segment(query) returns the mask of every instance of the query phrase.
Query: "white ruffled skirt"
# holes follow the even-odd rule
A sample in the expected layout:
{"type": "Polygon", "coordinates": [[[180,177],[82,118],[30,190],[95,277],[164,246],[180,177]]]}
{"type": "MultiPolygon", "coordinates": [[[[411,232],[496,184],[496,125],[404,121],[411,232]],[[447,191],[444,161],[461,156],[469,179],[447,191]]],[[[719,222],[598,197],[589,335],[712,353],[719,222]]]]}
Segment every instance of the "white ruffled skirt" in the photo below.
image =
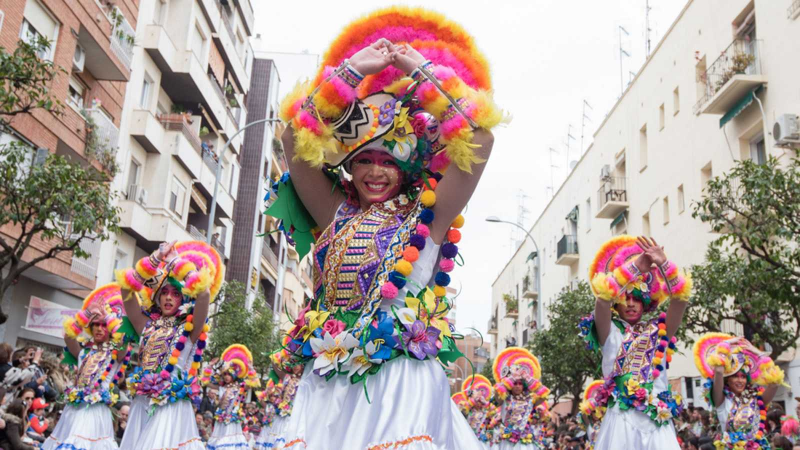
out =
{"type": "Polygon", "coordinates": [[[503,441],[496,445],[492,447],[492,449],[501,450],[540,450],[543,448],[537,444],[526,444],[518,443],[514,444],[508,441],[503,441]]]}
{"type": "Polygon", "coordinates": [[[344,449],[360,450],[379,445],[406,450],[471,450],[484,448],[455,404],[450,398],[449,383],[440,365],[434,360],[417,361],[402,357],[389,362],[376,374],[367,378],[366,387],[371,403],[367,399],[363,383],[351,384],[348,378],[338,375],[328,381],[312,372],[312,364],[307,364],[305,372],[299,384],[285,437],[287,449],[305,448],[311,450],[344,449]]]}
{"type": "Polygon", "coordinates": [[[640,450],[680,450],[673,423],[658,426],[645,414],[635,410],[621,411],[618,404],[612,408],[607,410],[603,419],[594,444],[594,450],[614,450],[622,448],[628,448],[640,450]]]}
{"type": "Polygon", "coordinates": [[[121,450],[158,450],[179,448],[183,450],[204,450],[205,447],[200,438],[194,417],[191,401],[184,400],[155,407],[154,413],[150,416],[149,398],[137,395],[132,402],[125,434],[120,445],[121,450]]]}
{"type": "Polygon", "coordinates": [[[42,449],[47,450],[110,450],[118,448],[114,434],[112,411],[103,403],[87,406],[83,405],[79,406],[67,405],[64,409],[58,422],[52,433],[42,445],[42,449]]]}
{"type": "Polygon", "coordinates": [[[263,427],[255,443],[254,449],[258,450],[271,449],[282,449],[285,443],[284,434],[288,426],[290,417],[281,417],[279,416],[274,419],[272,424],[268,427],[263,427]]]}
{"type": "Polygon", "coordinates": [[[251,448],[243,432],[241,423],[224,424],[216,421],[212,434],[209,439],[207,445],[207,450],[245,450],[251,448]]]}

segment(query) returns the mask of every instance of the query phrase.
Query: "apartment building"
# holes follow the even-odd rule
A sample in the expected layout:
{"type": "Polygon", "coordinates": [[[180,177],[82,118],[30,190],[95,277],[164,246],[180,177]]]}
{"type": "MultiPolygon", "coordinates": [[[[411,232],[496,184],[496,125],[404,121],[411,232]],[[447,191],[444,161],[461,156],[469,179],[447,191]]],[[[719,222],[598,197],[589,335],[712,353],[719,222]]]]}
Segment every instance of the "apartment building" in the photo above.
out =
{"type": "MultiPolygon", "coordinates": [[[[0,143],[23,141],[39,152],[57,153],[83,164],[90,164],[99,170],[106,170],[96,157],[88,157],[87,140],[90,132],[95,134],[108,154],[102,156],[113,158],[118,143],[127,89],[133,70],[133,52],[139,12],[137,2],[115,2],[95,0],[70,1],[62,0],[18,0],[0,2],[0,46],[13,53],[20,39],[32,43],[42,36],[51,41],[51,49],[39,56],[64,69],[52,82],[50,89],[53,96],[64,103],[63,114],[57,116],[41,110],[15,117],[11,122],[11,132],[0,136],[0,143]]],[[[63,253],[56,258],[47,260],[26,272],[1,301],[10,318],[0,329],[0,340],[18,345],[33,343],[58,353],[63,345],[60,328],[61,312],[73,312],[81,307],[83,296],[96,286],[99,271],[98,243],[84,240],[81,247],[93,256],[88,259],[79,259],[63,253]]],[[[45,242],[35,239],[29,251],[31,257],[45,252],[51,247],[45,242]]],[[[14,231],[5,227],[0,232],[9,235],[14,231]]]]}
{"type": "Polygon", "coordinates": [[[121,192],[121,233],[102,246],[99,258],[102,262],[97,282],[112,281],[114,269],[128,267],[157,248],[162,241],[206,240],[210,231],[212,244],[227,261],[230,257],[235,204],[237,200],[244,133],[238,133],[247,121],[246,107],[254,56],[248,40],[252,32],[254,18],[250,0],[141,0],[131,74],[120,133],[119,165],[122,169],[114,181],[114,188],[121,192]],[[215,190],[217,194],[213,215],[211,209],[215,190]]]}
{"type": "MultiPolygon", "coordinates": [[[[513,342],[525,346],[538,327],[547,326],[548,307],[561,290],[587,278],[588,268],[599,246],[611,236],[623,234],[654,236],[675,262],[684,267],[703,262],[708,243],[717,237],[706,224],[692,218],[692,203],[700,199],[707,180],[729,170],[736,161],[748,158],[758,162],[770,155],[786,160],[791,151],[778,147],[770,132],[780,115],[800,113],[796,73],[798,66],[796,58],[786,58],[800,52],[800,0],[690,0],[595,134],[593,142],[536,221],[530,232],[539,249],[527,238],[493,284],[493,294],[489,333],[493,335],[492,356],[513,342]],[[518,304],[518,312],[508,311],[504,297],[518,304]]],[[[684,348],[670,367],[669,376],[675,388],[682,389],[689,404],[703,405],[700,380],[689,350],[684,348]]],[[[792,352],[779,358],[795,393],[800,392],[800,362],[792,352]]],[[[792,411],[796,404],[789,389],[781,389],[776,399],[792,411]]],[[[724,323],[723,331],[744,334],[732,324],[724,323]]]]}

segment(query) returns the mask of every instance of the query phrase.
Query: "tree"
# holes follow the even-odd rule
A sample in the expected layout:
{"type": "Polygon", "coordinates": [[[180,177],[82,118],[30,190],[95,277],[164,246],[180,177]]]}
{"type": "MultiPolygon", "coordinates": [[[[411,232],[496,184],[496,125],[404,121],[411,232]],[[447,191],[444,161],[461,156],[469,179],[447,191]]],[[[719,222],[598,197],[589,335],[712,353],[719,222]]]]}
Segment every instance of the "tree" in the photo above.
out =
{"type": "Polygon", "coordinates": [[[205,353],[207,361],[219,356],[231,344],[244,344],[251,352],[254,359],[254,365],[257,371],[262,377],[269,372],[271,365],[268,355],[278,348],[277,326],[273,318],[272,310],[267,304],[263,294],[258,292],[249,311],[246,306],[247,294],[245,285],[238,281],[228,281],[222,287],[217,301],[221,302],[219,311],[211,317],[214,321],[209,338],[209,350],[205,353]]]}
{"type": "MultiPolygon", "coordinates": [[[[594,309],[595,299],[587,282],[579,282],[577,289],[564,288],[550,306],[548,316],[549,324],[547,328],[534,332],[528,347],[539,360],[542,368],[542,383],[550,389],[557,403],[564,395],[571,395],[573,399],[579,399],[587,382],[602,377],[600,367],[601,359],[599,353],[587,350],[584,342],[578,333],[577,326],[580,320],[594,309]]],[[[577,412],[579,401],[573,401],[572,414],[577,412]]]]}
{"type": "MultiPolygon", "coordinates": [[[[82,242],[93,240],[107,240],[110,233],[118,231],[118,208],[113,205],[117,194],[108,189],[108,175],[91,168],[86,168],[63,157],[49,153],[43,157],[35,156],[32,148],[19,140],[0,146],[0,228],[4,229],[0,237],[0,298],[4,298],[5,294],[24,272],[44,261],[66,253],[82,259],[90,256],[81,246],[82,242]],[[34,238],[41,240],[46,246],[38,252],[29,251],[34,238]]],[[[52,62],[40,59],[38,55],[49,48],[49,43],[43,39],[33,45],[22,42],[12,54],[0,47],[0,134],[9,131],[9,122],[21,114],[29,114],[38,108],[59,115],[62,104],[50,96],[49,84],[60,70],[54,67],[52,62]]],[[[7,315],[0,308],[0,325],[7,320],[7,315]]]]}
{"type": "Polygon", "coordinates": [[[494,378],[493,369],[493,363],[494,361],[491,357],[484,365],[480,373],[482,375],[489,379],[491,383],[495,382],[494,378]]]}
{"type": "Polygon", "coordinates": [[[747,160],[738,162],[729,173],[711,180],[702,199],[693,206],[693,216],[708,224],[720,236],[710,244],[706,254],[706,262],[691,267],[695,283],[695,292],[684,320],[685,326],[680,331],[681,339],[691,344],[694,336],[710,331],[719,331],[723,321],[733,321],[744,327],[746,337],[758,345],[768,344],[773,360],[785,350],[794,348],[800,335],[800,161],[796,151],[785,165],[771,155],[763,165],[747,160]]]}

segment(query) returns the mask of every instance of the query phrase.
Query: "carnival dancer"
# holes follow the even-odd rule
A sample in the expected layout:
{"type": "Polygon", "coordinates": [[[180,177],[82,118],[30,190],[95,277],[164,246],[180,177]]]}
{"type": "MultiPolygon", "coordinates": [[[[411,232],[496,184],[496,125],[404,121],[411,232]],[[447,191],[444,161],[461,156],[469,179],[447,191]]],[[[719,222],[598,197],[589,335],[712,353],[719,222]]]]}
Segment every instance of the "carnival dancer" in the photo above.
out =
{"type": "Polygon", "coordinates": [[[230,346],[222,352],[219,362],[204,369],[203,384],[210,385],[218,391],[219,404],[215,416],[215,422],[213,432],[207,443],[207,450],[230,449],[245,449],[250,447],[243,431],[242,422],[246,419],[244,407],[248,389],[258,387],[260,382],[253,366],[252,354],[246,346],[239,344],[235,344],[230,346]]]}
{"type": "Polygon", "coordinates": [[[649,450],[678,449],[679,445],[672,419],[682,412],[682,401],[680,395],[671,393],[667,379],[667,369],[675,348],[674,334],[681,322],[691,290],[691,279],[666,258],[664,251],[653,239],[623,235],[611,239],[602,246],[590,267],[589,278],[596,300],[594,315],[583,319],[579,326],[588,348],[602,351],[602,368],[605,381],[603,389],[595,395],[599,405],[607,407],[594,447],[600,450],[626,448],[649,450]],[[658,304],[672,298],[666,313],[656,313],[658,304]],[[644,314],[650,313],[656,316],[643,319],[644,314]]]}
{"type": "Polygon", "coordinates": [[[275,448],[274,441],[274,437],[269,431],[277,415],[277,406],[280,402],[280,392],[276,383],[270,378],[266,383],[264,390],[257,392],[256,397],[260,405],[264,406],[264,411],[262,415],[261,426],[261,430],[255,441],[254,449],[258,450],[275,448]]]}
{"type": "Polygon", "coordinates": [[[129,413],[129,420],[120,447],[127,450],[145,450],[175,448],[183,450],[204,449],[194,418],[192,403],[199,402],[201,390],[198,373],[206,343],[208,327],[205,323],[210,302],[217,296],[224,276],[224,267],[216,250],[204,242],[189,241],[177,243],[162,243],[159,250],[137,262],[135,268],[116,271],[117,280],[123,288],[122,294],[127,315],[141,339],[138,352],[140,364],[128,378],[127,385],[136,394],[129,413]]]}
{"type": "Polygon", "coordinates": [[[695,363],[702,376],[707,379],[704,385],[707,400],[715,409],[720,425],[722,439],[714,443],[718,449],[734,449],[745,448],[754,450],[772,448],[766,437],[766,412],[779,387],[784,382],[784,373],[771,359],[745,339],[722,333],[707,333],[694,344],[695,363]]]}
{"type": "Polygon", "coordinates": [[[501,404],[502,418],[496,432],[497,449],[502,450],[530,450],[544,448],[541,424],[549,416],[546,408],[536,408],[546,399],[550,392],[539,380],[541,376],[541,368],[537,358],[524,348],[516,347],[509,347],[499,353],[493,365],[493,370],[495,381],[495,392],[501,404]]]}
{"type": "Polygon", "coordinates": [[[579,406],[580,414],[580,419],[579,423],[583,426],[587,436],[587,441],[590,449],[594,449],[594,443],[596,439],[603,416],[605,414],[606,406],[600,405],[595,397],[602,389],[604,385],[604,380],[595,380],[586,387],[582,396],[582,400],[579,406]]]}
{"type": "Polygon", "coordinates": [[[119,285],[113,283],[96,288],[85,299],[81,310],[73,317],[64,321],[65,363],[77,365],[76,379],[64,394],[66,405],[52,433],[42,445],[43,449],[95,450],[114,449],[118,448],[114,435],[113,416],[110,408],[118,399],[117,383],[122,380],[130,360],[131,350],[126,331],[133,331],[128,324],[124,327],[124,309],[119,285]],[[83,339],[84,331],[91,336],[91,340],[83,339]]]}
{"type": "Polygon", "coordinates": [[[493,438],[492,433],[500,419],[500,415],[497,407],[490,402],[493,392],[491,382],[485,377],[481,375],[473,375],[462,382],[462,391],[464,400],[460,404],[461,409],[473,431],[483,445],[483,448],[488,450],[492,443],[493,438]]]}
{"type": "Polygon", "coordinates": [[[283,139],[292,178],[280,184],[278,199],[268,212],[280,218],[301,251],[309,246],[314,225],[324,230],[314,247],[315,298],[297,318],[286,363],[307,365],[293,404],[300,413],[290,416],[286,447],[366,449],[408,446],[430,449],[473,449],[481,446],[450,398],[448,381],[437,359],[448,361],[459,356],[445,315],[451,305],[446,293],[461,237],[462,211],[478,183],[494,141],[489,130],[504,118],[491,99],[488,66],[466,31],[440,15],[420,9],[397,7],[378,11],[354,22],[333,43],[314,82],[299,86],[282,104],[282,118],[291,124],[283,139]],[[291,209],[301,206],[297,195],[309,214],[291,209]],[[391,404],[392,415],[382,410],[391,404]]]}

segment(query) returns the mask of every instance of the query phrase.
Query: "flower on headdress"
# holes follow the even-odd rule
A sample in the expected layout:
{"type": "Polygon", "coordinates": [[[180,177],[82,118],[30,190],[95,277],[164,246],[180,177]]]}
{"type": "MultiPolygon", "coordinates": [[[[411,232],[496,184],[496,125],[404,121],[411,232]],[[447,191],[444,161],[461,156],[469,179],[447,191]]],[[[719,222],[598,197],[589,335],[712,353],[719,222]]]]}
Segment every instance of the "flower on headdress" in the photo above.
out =
{"type": "Polygon", "coordinates": [[[395,114],[395,106],[397,103],[396,99],[392,98],[386,102],[379,108],[379,125],[384,126],[390,124],[394,120],[395,114]]]}
{"type": "Polygon", "coordinates": [[[447,311],[447,306],[444,301],[438,301],[434,293],[430,288],[426,288],[422,293],[421,298],[410,296],[406,297],[406,303],[407,307],[415,311],[418,318],[424,322],[429,322],[429,325],[433,326],[440,330],[442,336],[452,336],[449,324],[442,315],[447,311]]]}
{"type": "Polygon", "coordinates": [[[426,133],[428,124],[426,119],[424,115],[418,114],[411,120],[411,124],[413,129],[414,134],[419,138],[424,138],[426,133]]]}
{"type": "Polygon", "coordinates": [[[406,348],[418,359],[423,360],[428,356],[435,357],[438,352],[438,349],[436,344],[441,330],[434,327],[427,327],[421,320],[416,320],[414,323],[407,327],[407,331],[402,333],[403,342],[406,348]]]}
{"type": "Polygon", "coordinates": [[[413,149],[414,143],[410,139],[414,134],[414,128],[410,123],[408,118],[409,108],[401,108],[399,113],[394,116],[394,127],[383,139],[388,144],[392,151],[394,157],[401,161],[407,161],[413,149]]]}
{"type": "Polygon", "coordinates": [[[313,369],[320,375],[324,375],[332,370],[339,371],[339,364],[344,362],[348,359],[350,350],[358,344],[358,340],[349,333],[341,333],[334,337],[329,333],[325,333],[322,339],[318,338],[311,338],[310,342],[315,359],[313,369]]]}

